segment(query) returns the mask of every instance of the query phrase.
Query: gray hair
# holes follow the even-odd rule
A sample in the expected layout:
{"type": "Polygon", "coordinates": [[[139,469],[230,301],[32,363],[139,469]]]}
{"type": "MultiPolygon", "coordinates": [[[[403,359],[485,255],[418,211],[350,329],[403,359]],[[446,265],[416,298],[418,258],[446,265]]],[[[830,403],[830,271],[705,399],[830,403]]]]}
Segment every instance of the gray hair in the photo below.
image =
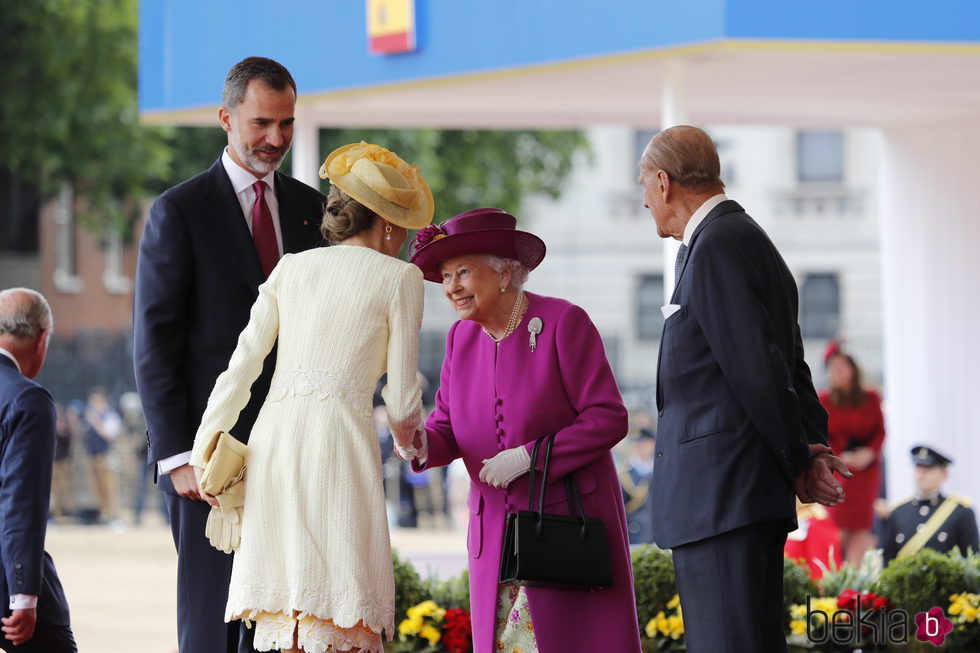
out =
{"type": "Polygon", "coordinates": [[[498,274],[502,274],[508,268],[511,272],[511,281],[516,290],[520,290],[527,280],[530,271],[524,264],[517,260],[509,258],[486,254],[483,257],[488,266],[495,270],[498,274]]]}
{"type": "Polygon", "coordinates": [[[18,339],[30,339],[35,338],[43,331],[50,331],[53,327],[53,316],[49,305],[45,298],[39,292],[25,288],[11,288],[0,291],[0,335],[10,335],[18,339]]]}
{"type": "Polygon", "coordinates": [[[261,57],[248,57],[233,66],[226,77],[222,93],[222,106],[233,112],[243,101],[248,86],[251,81],[258,80],[275,91],[285,91],[288,87],[292,89],[295,97],[297,93],[297,89],[294,79],[286,68],[274,60],[261,57]]]}
{"type": "Polygon", "coordinates": [[[651,172],[659,170],[666,172],[669,178],[684,188],[694,192],[722,191],[725,185],[720,176],[720,161],[716,146],[707,132],[693,126],[681,125],[662,130],[650,140],[643,153],[640,162],[640,168],[651,172]]]}

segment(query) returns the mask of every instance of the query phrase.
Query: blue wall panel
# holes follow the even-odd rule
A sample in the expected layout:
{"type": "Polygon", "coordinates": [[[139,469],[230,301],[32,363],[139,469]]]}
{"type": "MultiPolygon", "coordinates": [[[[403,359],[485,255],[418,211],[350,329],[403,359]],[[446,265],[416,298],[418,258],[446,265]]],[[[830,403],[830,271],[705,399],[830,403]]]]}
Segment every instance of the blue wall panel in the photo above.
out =
{"type": "Polygon", "coordinates": [[[140,34],[140,106],[143,111],[174,110],[216,103],[224,75],[233,63],[249,55],[269,56],[282,62],[293,74],[302,93],[343,89],[377,84],[500,69],[718,39],[722,36],[724,0],[621,0],[612,2],[555,0],[417,0],[418,52],[378,57],[368,53],[364,0],[279,0],[275,3],[245,0],[142,0],[140,34]]]}
{"type": "Polygon", "coordinates": [[[283,62],[293,74],[302,93],[315,93],[444,76],[473,73],[726,39],[780,39],[936,41],[980,41],[980,0],[935,0],[929,4],[904,0],[416,0],[418,52],[377,57],[368,53],[365,0],[140,0],[140,108],[144,111],[179,110],[217,103],[224,75],[233,63],[249,55],[269,56],[283,62]]]}

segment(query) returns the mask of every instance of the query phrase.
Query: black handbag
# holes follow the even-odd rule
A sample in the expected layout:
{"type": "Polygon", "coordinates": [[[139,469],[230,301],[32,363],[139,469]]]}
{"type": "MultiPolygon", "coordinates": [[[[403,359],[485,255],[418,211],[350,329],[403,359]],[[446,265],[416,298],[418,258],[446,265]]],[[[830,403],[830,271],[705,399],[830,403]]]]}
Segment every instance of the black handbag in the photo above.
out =
{"type": "Polygon", "coordinates": [[[555,434],[536,440],[532,451],[529,475],[529,496],[528,509],[507,515],[498,580],[502,583],[511,582],[530,587],[545,587],[561,589],[596,590],[611,586],[613,581],[612,568],[604,525],[601,519],[586,517],[572,475],[563,478],[569,510],[568,515],[543,513],[551,453],[555,434]],[[534,509],[535,474],[540,444],[547,439],[538,509],[534,509]]]}

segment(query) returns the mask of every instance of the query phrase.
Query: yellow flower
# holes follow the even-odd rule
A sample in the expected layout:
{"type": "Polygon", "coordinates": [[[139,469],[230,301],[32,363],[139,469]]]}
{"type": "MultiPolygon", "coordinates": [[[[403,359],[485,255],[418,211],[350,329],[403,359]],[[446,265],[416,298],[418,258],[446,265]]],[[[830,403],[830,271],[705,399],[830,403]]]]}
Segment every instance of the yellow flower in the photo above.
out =
{"type": "Polygon", "coordinates": [[[410,617],[400,622],[398,629],[401,635],[414,635],[419,633],[423,626],[423,621],[421,616],[410,616],[410,617]]]}
{"type": "Polygon", "coordinates": [[[673,598],[668,602],[666,607],[669,609],[677,608],[680,604],[679,594],[675,594],[673,598]]]}
{"type": "Polygon", "coordinates": [[[435,645],[441,637],[441,634],[438,629],[427,623],[422,629],[419,635],[428,640],[430,645],[435,645]]]}
{"type": "Polygon", "coordinates": [[[802,619],[793,619],[790,623],[790,628],[792,633],[796,635],[804,635],[806,632],[806,621],[802,619]]]}
{"type": "Polygon", "coordinates": [[[972,606],[967,606],[963,611],[963,616],[967,622],[971,623],[976,621],[978,612],[977,608],[972,606]]]}
{"type": "Polygon", "coordinates": [[[683,619],[678,616],[673,616],[668,619],[670,637],[674,639],[679,639],[684,633],[684,628],[683,619]]]}
{"type": "Polygon", "coordinates": [[[432,617],[437,621],[441,621],[445,614],[445,610],[441,608],[432,600],[426,600],[407,610],[408,618],[417,618],[420,620],[424,617],[432,617]]]}
{"type": "Polygon", "coordinates": [[[806,614],[806,604],[796,604],[790,607],[790,611],[792,619],[797,620],[801,620],[805,618],[806,614]]]}
{"type": "Polygon", "coordinates": [[[949,610],[949,615],[958,615],[962,612],[964,605],[962,601],[956,601],[950,605],[949,610]]]}
{"type": "Polygon", "coordinates": [[[651,618],[646,625],[644,629],[647,637],[653,639],[657,634],[657,622],[656,618],[651,618]]]}

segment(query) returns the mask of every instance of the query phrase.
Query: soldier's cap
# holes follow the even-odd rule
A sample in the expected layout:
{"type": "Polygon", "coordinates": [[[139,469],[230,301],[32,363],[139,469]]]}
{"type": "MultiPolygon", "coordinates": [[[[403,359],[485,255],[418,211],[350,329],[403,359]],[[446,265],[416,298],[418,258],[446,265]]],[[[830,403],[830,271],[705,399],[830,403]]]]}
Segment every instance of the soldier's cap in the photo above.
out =
{"type": "Polygon", "coordinates": [[[953,462],[951,459],[932,448],[924,445],[917,445],[911,449],[912,460],[915,465],[931,467],[938,466],[944,468],[953,462]]]}

